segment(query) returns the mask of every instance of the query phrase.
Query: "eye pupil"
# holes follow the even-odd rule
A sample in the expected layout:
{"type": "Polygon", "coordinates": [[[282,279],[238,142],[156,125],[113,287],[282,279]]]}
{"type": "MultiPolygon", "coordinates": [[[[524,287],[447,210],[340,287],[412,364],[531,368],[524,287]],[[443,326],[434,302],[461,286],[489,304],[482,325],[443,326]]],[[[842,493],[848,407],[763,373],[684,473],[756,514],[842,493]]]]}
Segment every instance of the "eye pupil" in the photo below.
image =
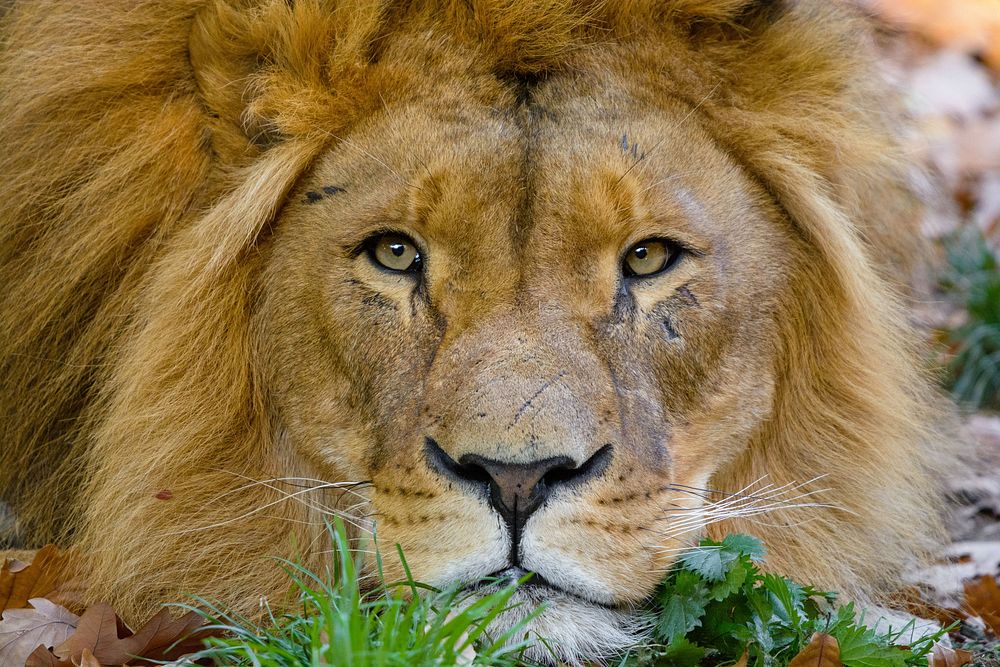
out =
{"type": "Polygon", "coordinates": [[[626,276],[635,277],[653,276],[669,269],[681,254],[681,247],[676,243],[663,239],[649,239],[633,246],[625,256],[622,269],[626,276]]]}
{"type": "Polygon", "coordinates": [[[416,243],[407,237],[399,234],[383,234],[370,238],[366,243],[368,255],[372,262],[384,269],[402,273],[415,273],[422,268],[422,258],[416,243]]]}

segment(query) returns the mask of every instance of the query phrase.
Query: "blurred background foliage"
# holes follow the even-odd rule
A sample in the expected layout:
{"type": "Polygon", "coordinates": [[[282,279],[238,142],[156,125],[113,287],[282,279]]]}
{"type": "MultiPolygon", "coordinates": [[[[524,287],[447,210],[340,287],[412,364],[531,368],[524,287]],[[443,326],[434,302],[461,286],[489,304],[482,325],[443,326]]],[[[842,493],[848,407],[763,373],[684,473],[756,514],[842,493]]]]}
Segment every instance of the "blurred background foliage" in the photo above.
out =
{"type": "MultiPolygon", "coordinates": [[[[942,471],[942,483],[955,503],[945,525],[954,542],[942,549],[934,563],[912,577],[921,598],[941,604],[960,604],[967,585],[980,577],[1000,579],[1000,5],[998,0],[834,0],[858,6],[875,20],[878,65],[900,93],[909,117],[901,126],[903,139],[913,166],[913,185],[928,205],[922,215],[913,221],[914,233],[926,237],[936,259],[922,275],[914,276],[916,301],[914,319],[936,342],[932,364],[938,368],[944,390],[950,391],[959,406],[963,432],[957,435],[971,446],[953,471],[942,471]]],[[[1000,667],[1000,638],[964,624],[952,639],[976,649],[975,667],[1000,667]]]]}
{"type": "Polygon", "coordinates": [[[929,203],[926,215],[914,225],[932,242],[939,261],[930,274],[922,278],[925,283],[917,318],[940,342],[942,380],[968,415],[977,410],[1000,410],[1000,276],[997,259],[1000,248],[1000,0],[852,0],[873,17],[879,26],[878,43],[884,72],[902,93],[911,122],[905,135],[915,166],[915,184],[929,203]]]}
{"type": "Polygon", "coordinates": [[[945,332],[951,356],[948,362],[947,381],[953,395],[962,404],[971,408],[997,408],[1000,394],[1000,274],[995,253],[980,231],[973,227],[966,227],[952,235],[945,244],[948,263],[940,285],[964,314],[965,322],[945,332]]]}

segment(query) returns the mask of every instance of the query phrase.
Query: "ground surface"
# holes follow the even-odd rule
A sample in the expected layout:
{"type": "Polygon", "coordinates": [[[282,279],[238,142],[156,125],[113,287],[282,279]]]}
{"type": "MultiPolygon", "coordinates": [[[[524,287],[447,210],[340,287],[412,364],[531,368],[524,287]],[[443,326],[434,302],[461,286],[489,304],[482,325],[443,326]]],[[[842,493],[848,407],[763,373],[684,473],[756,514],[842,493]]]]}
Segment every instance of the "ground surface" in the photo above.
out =
{"type": "MultiPolygon", "coordinates": [[[[1000,247],[1000,0],[859,0],[863,7],[879,20],[883,28],[879,39],[885,72],[901,88],[914,121],[908,144],[915,163],[926,166],[922,187],[932,205],[924,218],[915,222],[915,231],[929,237],[942,252],[948,236],[961,229],[978,228],[996,255],[1000,247]]],[[[961,608],[964,603],[964,584],[978,576],[1000,576],[1000,414],[966,409],[963,415],[967,438],[974,446],[973,468],[947,481],[957,506],[947,526],[955,542],[944,550],[937,564],[914,577],[929,600],[944,606],[961,608]]],[[[934,289],[918,312],[923,325],[940,332],[957,329],[968,316],[960,305],[934,289]]],[[[975,620],[963,625],[957,639],[971,639],[978,665],[999,666],[995,639],[975,620]]],[[[934,275],[926,277],[933,287],[934,275]]]]}

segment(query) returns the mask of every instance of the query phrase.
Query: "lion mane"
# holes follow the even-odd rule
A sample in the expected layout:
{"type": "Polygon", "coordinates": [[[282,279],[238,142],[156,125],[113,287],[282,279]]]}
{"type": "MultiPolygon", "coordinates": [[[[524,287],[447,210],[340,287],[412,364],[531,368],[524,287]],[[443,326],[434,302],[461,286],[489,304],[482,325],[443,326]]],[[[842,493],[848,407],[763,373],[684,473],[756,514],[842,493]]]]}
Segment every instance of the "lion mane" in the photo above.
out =
{"type": "MultiPolygon", "coordinates": [[[[738,518],[711,526],[716,535],[737,529],[762,535],[770,549],[769,567],[861,597],[872,597],[896,585],[901,567],[926,553],[941,535],[937,470],[947,455],[946,411],[921,363],[921,343],[909,324],[899,268],[915,251],[915,204],[895,137],[891,104],[871,67],[865,22],[826,1],[680,0],[445,0],[348,2],[339,0],[112,0],[82,4],[37,0],[4,8],[0,62],[0,286],[0,407],[0,496],[18,515],[17,541],[28,547],[51,541],[80,544],[92,557],[90,597],[111,600],[128,619],[192,592],[254,612],[261,595],[280,596],[286,583],[269,556],[301,556],[312,567],[322,565],[320,502],[287,502],[266,480],[308,475],[308,464],[289,458],[286,436],[272,418],[270,380],[260,367],[257,312],[275,218],[312,162],[357,123],[435,71],[460,78],[466,52],[499,79],[531,83],[568,69],[579,55],[627,41],[656,54],[657,70],[637,66],[631,77],[657,77],[793,221],[813,252],[789,280],[792,306],[778,318],[781,330],[773,410],[739,456],[716,472],[711,487],[738,491],[767,475],[778,484],[821,477],[829,507],[816,508],[804,523],[765,525],[738,518]],[[404,35],[417,57],[394,66],[392,44],[404,35]]],[[[348,502],[331,492],[325,503],[348,502]]]]}

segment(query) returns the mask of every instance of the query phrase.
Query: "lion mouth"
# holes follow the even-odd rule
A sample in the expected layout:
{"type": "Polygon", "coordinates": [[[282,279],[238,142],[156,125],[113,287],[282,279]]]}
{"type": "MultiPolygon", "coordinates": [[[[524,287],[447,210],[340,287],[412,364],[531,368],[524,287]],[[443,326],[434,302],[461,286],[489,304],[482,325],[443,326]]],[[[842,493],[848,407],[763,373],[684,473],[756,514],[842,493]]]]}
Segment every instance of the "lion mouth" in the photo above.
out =
{"type": "Polygon", "coordinates": [[[534,573],[517,566],[512,566],[493,573],[479,583],[469,587],[475,598],[495,592],[502,587],[521,582],[509,602],[509,606],[490,623],[488,635],[499,636],[523,623],[520,635],[545,638],[545,642],[533,642],[525,651],[524,657],[537,663],[580,665],[622,654],[643,641],[650,627],[649,620],[636,610],[615,606],[569,591],[534,573]]]}
{"type": "MultiPolygon", "coordinates": [[[[517,566],[510,566],[504,569],[496,571],[486,576],[482,583],[490,587],[511,585],[521,582],[517,589],[528,598],[540,601],[555,597],[572,600],[579,604],[585,604],[604,608],[610,610],[619,611],[620,607],[581,594],[556,585],[537,572],[529,571],[517,566]]],[[[481,586],[477,585],[475,590],[481,590],[481,586]]]]}

